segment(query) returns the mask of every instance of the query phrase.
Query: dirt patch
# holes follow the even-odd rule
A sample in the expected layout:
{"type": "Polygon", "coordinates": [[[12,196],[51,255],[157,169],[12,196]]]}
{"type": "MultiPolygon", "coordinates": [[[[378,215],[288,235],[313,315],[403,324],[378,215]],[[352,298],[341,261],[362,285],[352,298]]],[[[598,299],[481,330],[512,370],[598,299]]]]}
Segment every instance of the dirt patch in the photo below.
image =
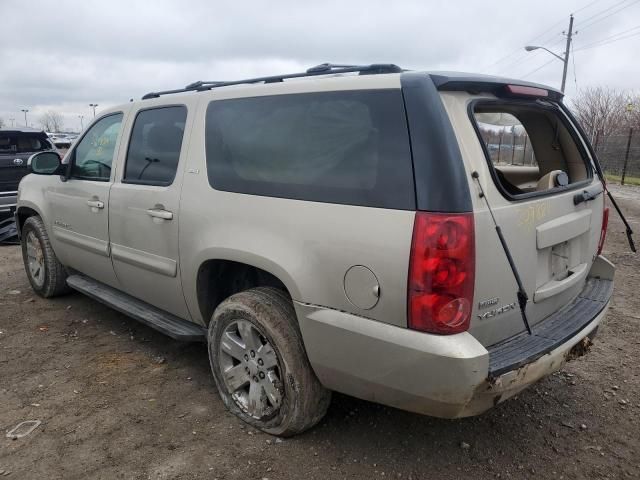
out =
{"type": "MultiPolygon", "coordinates": [[[[19,247],[0,247],[0,431],[0,471],[10,472],[9,479],[182,479],[217,478],[221,479],[432,478],[444,479],[512,478],[553,479],[640,478],[640,294],[640,258],[629,253],[621,223],[613,213],[605,253],[618,266],[613,305],[588,354],[569,363],[564,369],[480,417],[449,421],[415,415],[336,394],[326,418],[309,433],[283,442],[249,428],[226,411],[218,397],[209,370],[205,346],[177,343],[77,293],[47,302],[33,295],[25,277],[19,247]],[[12,441],[3,434],[24,420],[42,420],[42,424],[27,437],[12,441]]],[[[614,187],[636,230],[640,233],[640,188],[614,187]]]]}

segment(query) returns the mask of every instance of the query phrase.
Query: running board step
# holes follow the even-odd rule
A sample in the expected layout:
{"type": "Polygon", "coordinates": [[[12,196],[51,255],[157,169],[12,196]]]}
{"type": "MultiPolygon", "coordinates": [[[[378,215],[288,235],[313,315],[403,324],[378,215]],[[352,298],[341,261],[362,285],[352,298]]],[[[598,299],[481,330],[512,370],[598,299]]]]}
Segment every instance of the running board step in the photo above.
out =
{"type": "Polygon", "coordinates": [[[130,317],[177,340],[184,341],[206,341],[206,330],[200,326],[177,317],[109,286],[80,274],[74,274],[67,278],[68,286],[130,317]]]}

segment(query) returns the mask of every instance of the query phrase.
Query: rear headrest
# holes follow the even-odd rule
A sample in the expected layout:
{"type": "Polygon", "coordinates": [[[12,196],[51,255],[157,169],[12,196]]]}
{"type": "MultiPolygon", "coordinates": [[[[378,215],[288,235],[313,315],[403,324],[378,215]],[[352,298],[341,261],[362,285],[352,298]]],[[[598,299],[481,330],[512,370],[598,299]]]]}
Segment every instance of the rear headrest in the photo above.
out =
{"type": "Polygon", "coordinates": [[[561,170],[553,170],[542,177],[538,182],[536,189],[536,191],[543,191],[551,189],[560,186],[566,186],[568,182],[567,176],[565,172],[561,170]]]}
{"type": "Polygon", "coordinates": [[[179,152],[181,146],[183,134],[183,130],[175,125],[167,124],[155,124],[150,130],[147,137],[147,145],[156,152],[179,152]]]}

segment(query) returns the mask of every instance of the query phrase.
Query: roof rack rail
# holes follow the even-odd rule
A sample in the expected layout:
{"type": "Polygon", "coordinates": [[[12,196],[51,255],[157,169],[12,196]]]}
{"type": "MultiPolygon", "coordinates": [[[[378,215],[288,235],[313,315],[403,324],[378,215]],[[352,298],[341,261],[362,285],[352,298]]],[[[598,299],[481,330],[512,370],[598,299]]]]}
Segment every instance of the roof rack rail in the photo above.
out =
{"type": "Polygon", "coordinates": [[[197,81],[190,84],[183,88],[156,92],[151,92],[144,95],[142,99],[158,98],[163,95],[188,92],[189,91],[202,91],[220,87],[243,84],[266,83],[272,83],[281,82],[287,79],[342,73],[358,72],[360,75],[392,73],[401,73],[403,69],[394,64],[347,65],[324,63],[307,69],[305,72],[271,76],[261,77],[232,81],[197,81]]]}

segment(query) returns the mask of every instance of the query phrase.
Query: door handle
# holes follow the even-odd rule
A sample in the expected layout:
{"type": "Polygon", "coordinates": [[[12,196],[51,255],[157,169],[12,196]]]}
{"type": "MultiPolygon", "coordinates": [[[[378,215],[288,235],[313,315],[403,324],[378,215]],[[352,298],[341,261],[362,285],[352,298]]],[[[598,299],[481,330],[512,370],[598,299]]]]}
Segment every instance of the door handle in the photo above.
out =
{"type": "Polygon", "coordinates": [[[166,220],[172,220],[173,218],[173,212],[162,209],[158,209],[154,208],[155,209],[147,209],[146,211],[149,216],[166,220]]]}
{"type": "Polygon", "coordinates": [[[88,200],[87,203],[88,206],[92,208],[102,209],[104,208],[104,204],[102,201],[96,200],[88,200]]]}

